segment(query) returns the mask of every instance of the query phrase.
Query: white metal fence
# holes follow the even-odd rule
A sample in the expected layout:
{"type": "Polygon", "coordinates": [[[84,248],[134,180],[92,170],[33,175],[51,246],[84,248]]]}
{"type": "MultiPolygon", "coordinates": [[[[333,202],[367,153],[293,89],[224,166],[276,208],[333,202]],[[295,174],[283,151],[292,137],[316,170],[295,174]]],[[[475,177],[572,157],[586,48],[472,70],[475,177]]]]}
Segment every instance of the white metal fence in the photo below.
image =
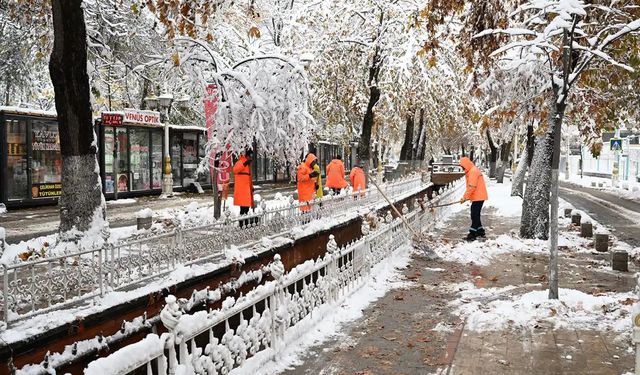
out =
{"type": "MultiPolygon", "coordinates": [[[[157,278],[175,270],[178,265],[187,265],[204,261],[222,259],[225,248],[232,244],[239,246],[255,241],[267,235],[283,235],[295,227],[315,219],[332,217],[358,209],[372,208],[384,201],[378,191],[370,188],[363,193],[330,196],[311,202],[312,210],[306,213],[301,212],[299,202],[289,201],[268,209],[265,204],[254,214],[238,217],[227,215],[219,221],[210,225],[187,228],[177,228],[170,233],[124,242],[116,246],[108,246],[43,259],[2,266],[0,305],[1,320],[9,324],[17,320],[82,302],[110,291],[136,287],[153,278],[157,278]]],[[[414,174],[383,185],[388,194],[397,199],[413,194],[426,187],[424,177],[414,174]]]]}
{"type": "MultiPolygon", "coordinates": [[[[182,312],[174,296],[167,297],[167,303],[161,314],[161,319],[168,332],[161,335],[151,334],[144,340],[121,349],[109,356],[90,363],[85,371],[85,375],[100,374],[122,375],[131,373],[153,375],[175,374],[178,370],[198,374],[227,374],[234,368],[240,366],[250,357],[259,355],[256,360],[269,360],[283,349],[288,331],[313,323],[319,317],[314,315],[320,308],[338,303],[365,283],[372,268],[401,247],[409,245],[410,233],[398,219],[386,224],[355,242],[338,249],[331,239],[325,256],[299,265],[285,275],[284,267],[277,253],[269,267],[274,281],[269,281],[236,300],[227,298],[220,309],[186,314],[182,312]]],[[[430,209],[418,209],[406,215],[409,223],[416,228],[430,227],[443,218],[445,208],[430,209]]],[[[455,188],[447,191],[435,199],[435,203],[453,196],[455,188]]]]}

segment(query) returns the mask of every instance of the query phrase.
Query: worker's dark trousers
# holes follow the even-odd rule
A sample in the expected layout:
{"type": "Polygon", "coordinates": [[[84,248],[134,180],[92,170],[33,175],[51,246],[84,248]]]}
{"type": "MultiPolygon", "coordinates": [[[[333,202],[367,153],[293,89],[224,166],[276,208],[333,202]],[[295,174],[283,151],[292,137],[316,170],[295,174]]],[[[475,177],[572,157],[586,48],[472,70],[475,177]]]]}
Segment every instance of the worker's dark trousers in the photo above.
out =
{"type": "MultiPolygon", "coordinates": [[[[246,206],[240,206],[240,215],[248,215],[249,213],[250,207],[246,206]]],[[[249,219],[244,219],[246,220],[240,220],[239,223],[241,228],[242,228],[250,224],[251,223],[249,219]]]]}
{"type": "Polygon", "coordinates": [[[474,201],[471,205],[471,221],[470,234],[478,236],[485,236],[485,231],[482,226],[481,219],[481,212],[484,201],[474,201]]]}

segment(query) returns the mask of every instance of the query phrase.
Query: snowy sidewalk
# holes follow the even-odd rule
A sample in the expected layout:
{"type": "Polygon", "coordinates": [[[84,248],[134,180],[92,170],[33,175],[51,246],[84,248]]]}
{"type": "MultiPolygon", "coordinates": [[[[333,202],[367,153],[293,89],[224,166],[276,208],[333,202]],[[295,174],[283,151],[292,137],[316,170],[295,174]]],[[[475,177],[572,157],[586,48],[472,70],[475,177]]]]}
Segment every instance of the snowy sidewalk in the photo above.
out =
{"type": "Polygon", "coordinates": [[[420,254],[415,254],[409,266],[401,271],[406,281],[401,288],[394,289],[362,312],[365,316],[339,332],[330,340],[310,351],[300,365],[284,373],[290,375],[313,374],[403,375],[422,374],[554,374],[606,374],[619,375],[632,370],[634,362],[634,352],[630,339],[630,312],[637,298],[633,291],[635,266],[630,265],[630,273],[611,272],[606,255],[593,253],[587,240],[577,237],[577,232],[570,230],[566,220],[561,220],[560,301],[547,301],[547,242],[516,239],[512,232],[518,228],[520,199],[508,197],[509,185],[491,185],[488,194],[494,198],[484,211],[484,223],[490,238],[484,243],[466,243],[458,241],[468,224],[468,207],[454,215],[437,233],[442,245],[437,250],[442,259],[431,262],[420,254]]]}

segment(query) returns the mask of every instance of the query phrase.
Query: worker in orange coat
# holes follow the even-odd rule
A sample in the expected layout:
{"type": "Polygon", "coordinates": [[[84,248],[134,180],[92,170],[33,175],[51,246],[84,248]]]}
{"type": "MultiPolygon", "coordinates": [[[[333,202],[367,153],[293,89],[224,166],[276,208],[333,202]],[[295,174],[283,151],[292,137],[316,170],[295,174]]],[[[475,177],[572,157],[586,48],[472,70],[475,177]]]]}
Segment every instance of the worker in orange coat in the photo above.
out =
{"type": "Polygon", "coordinates": [[[479,237],[485,237],[485,232],[481,222],[481,212],[484,201],[488,200],[487,190],[482,173],[468,157],[462,157],[459,162],[460,166],[465,170],[466,190],[463,196],[460,200],[460,204],[471,200],[471,226],[469,230],[469,233],[466,238],[468,241],[472,241],[479,237]]]}
{"type": "Polygon", "coordinates": [[[326,186],[333,190],[335,194],[339,194],[342,189],[347,187],[348,185],[345,178],[345,168],[340,155],[338,155],[326,166],[326,186]]]}
{"type": "Polygon", "coordinates": [[[365,183],[366,180],[364,171],[357,165],[352,168],[349,176],[350,178],[351,184],[353,188],[353,193],[356,194],[359,190],[361,196],[364,196],[364,192],[366,188],[365,183]]]}
{"type": "Polygon", "coordinates": [[[317,163],[317,158],[313,153],[309,153],[301,164],[297,167],[297,180],[298,200],[302,203],[307,203],[301,206],[301,211],[306,212],[310,211],[312,207],[308,203],[316,197],[317,185],[317,178],[319,175],[318,171],[314,170],[314,167],[317,163]]]}
{"type": "MultiPolygon", "coordinates": [[[[251,165],[253,152],[249,149],[243,153],[233,167],[234,179],[234,194],[233,198],[235,206],[240,206],[240,215],[244,215],[248,214],[250,208],[254,207],[253,190],[253,185],[251,173],[251,165]]],[[[240,222],[241,226],[243,226],[243,222],[240,222]]]]}

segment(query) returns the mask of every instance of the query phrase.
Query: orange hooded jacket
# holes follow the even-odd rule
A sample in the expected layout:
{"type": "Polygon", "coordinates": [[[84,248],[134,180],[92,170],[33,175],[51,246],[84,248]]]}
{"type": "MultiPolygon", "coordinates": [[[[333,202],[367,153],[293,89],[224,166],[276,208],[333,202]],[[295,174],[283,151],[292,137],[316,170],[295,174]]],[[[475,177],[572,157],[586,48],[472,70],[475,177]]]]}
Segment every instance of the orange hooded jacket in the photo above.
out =
{"type": "Polygon", "coordinates": [[[462,157],[459,162],[460,166],[465,170],[466,186],[466,190],[463,197],[467,200],[474,201],[483,201],[488,200],[488,196],[486,187],[483,176],[481,172],[468,157],[462,157]]]}
{"type": "Polygon", "coordinates": [[[341,189],[347,187],[347,183],[345,179],[345,169],[344,164],[341,160],[337,159],[333,159],[326,167],[326,186],[330,188],[341,189]]]}
{"type": "Polygon", "coordinates": [[[233,198],[235,206],[254,207],[253,192],[253,187],[251,173],[251,165],[244,166],[247,159],[246,155],[242,155],[233,167],[234,179],[234,194],[233,198]]]}
{"type": "MultiPolygon", "coordinates": [[[[316,156],[310,152],[304,161],[297,167],[297,182],[298,198],[299,202],[310,202],[316,197],[316,189],[315,187],[317,179],[309,176],[314,170],[311,166],[314,160],[317,160],[316,156]]],[[[301,205],[301,210],[305,212],[311,209],[311,205],[301,205]]]]}
{"type": "Polygon", "coordinates": [[[350,174],[350,178],[354,193],[360,191],[364,195],[365,187],[365,181],[366,181],[364,172],[361,168],[357,167],[352,167],[350,174]]]}

